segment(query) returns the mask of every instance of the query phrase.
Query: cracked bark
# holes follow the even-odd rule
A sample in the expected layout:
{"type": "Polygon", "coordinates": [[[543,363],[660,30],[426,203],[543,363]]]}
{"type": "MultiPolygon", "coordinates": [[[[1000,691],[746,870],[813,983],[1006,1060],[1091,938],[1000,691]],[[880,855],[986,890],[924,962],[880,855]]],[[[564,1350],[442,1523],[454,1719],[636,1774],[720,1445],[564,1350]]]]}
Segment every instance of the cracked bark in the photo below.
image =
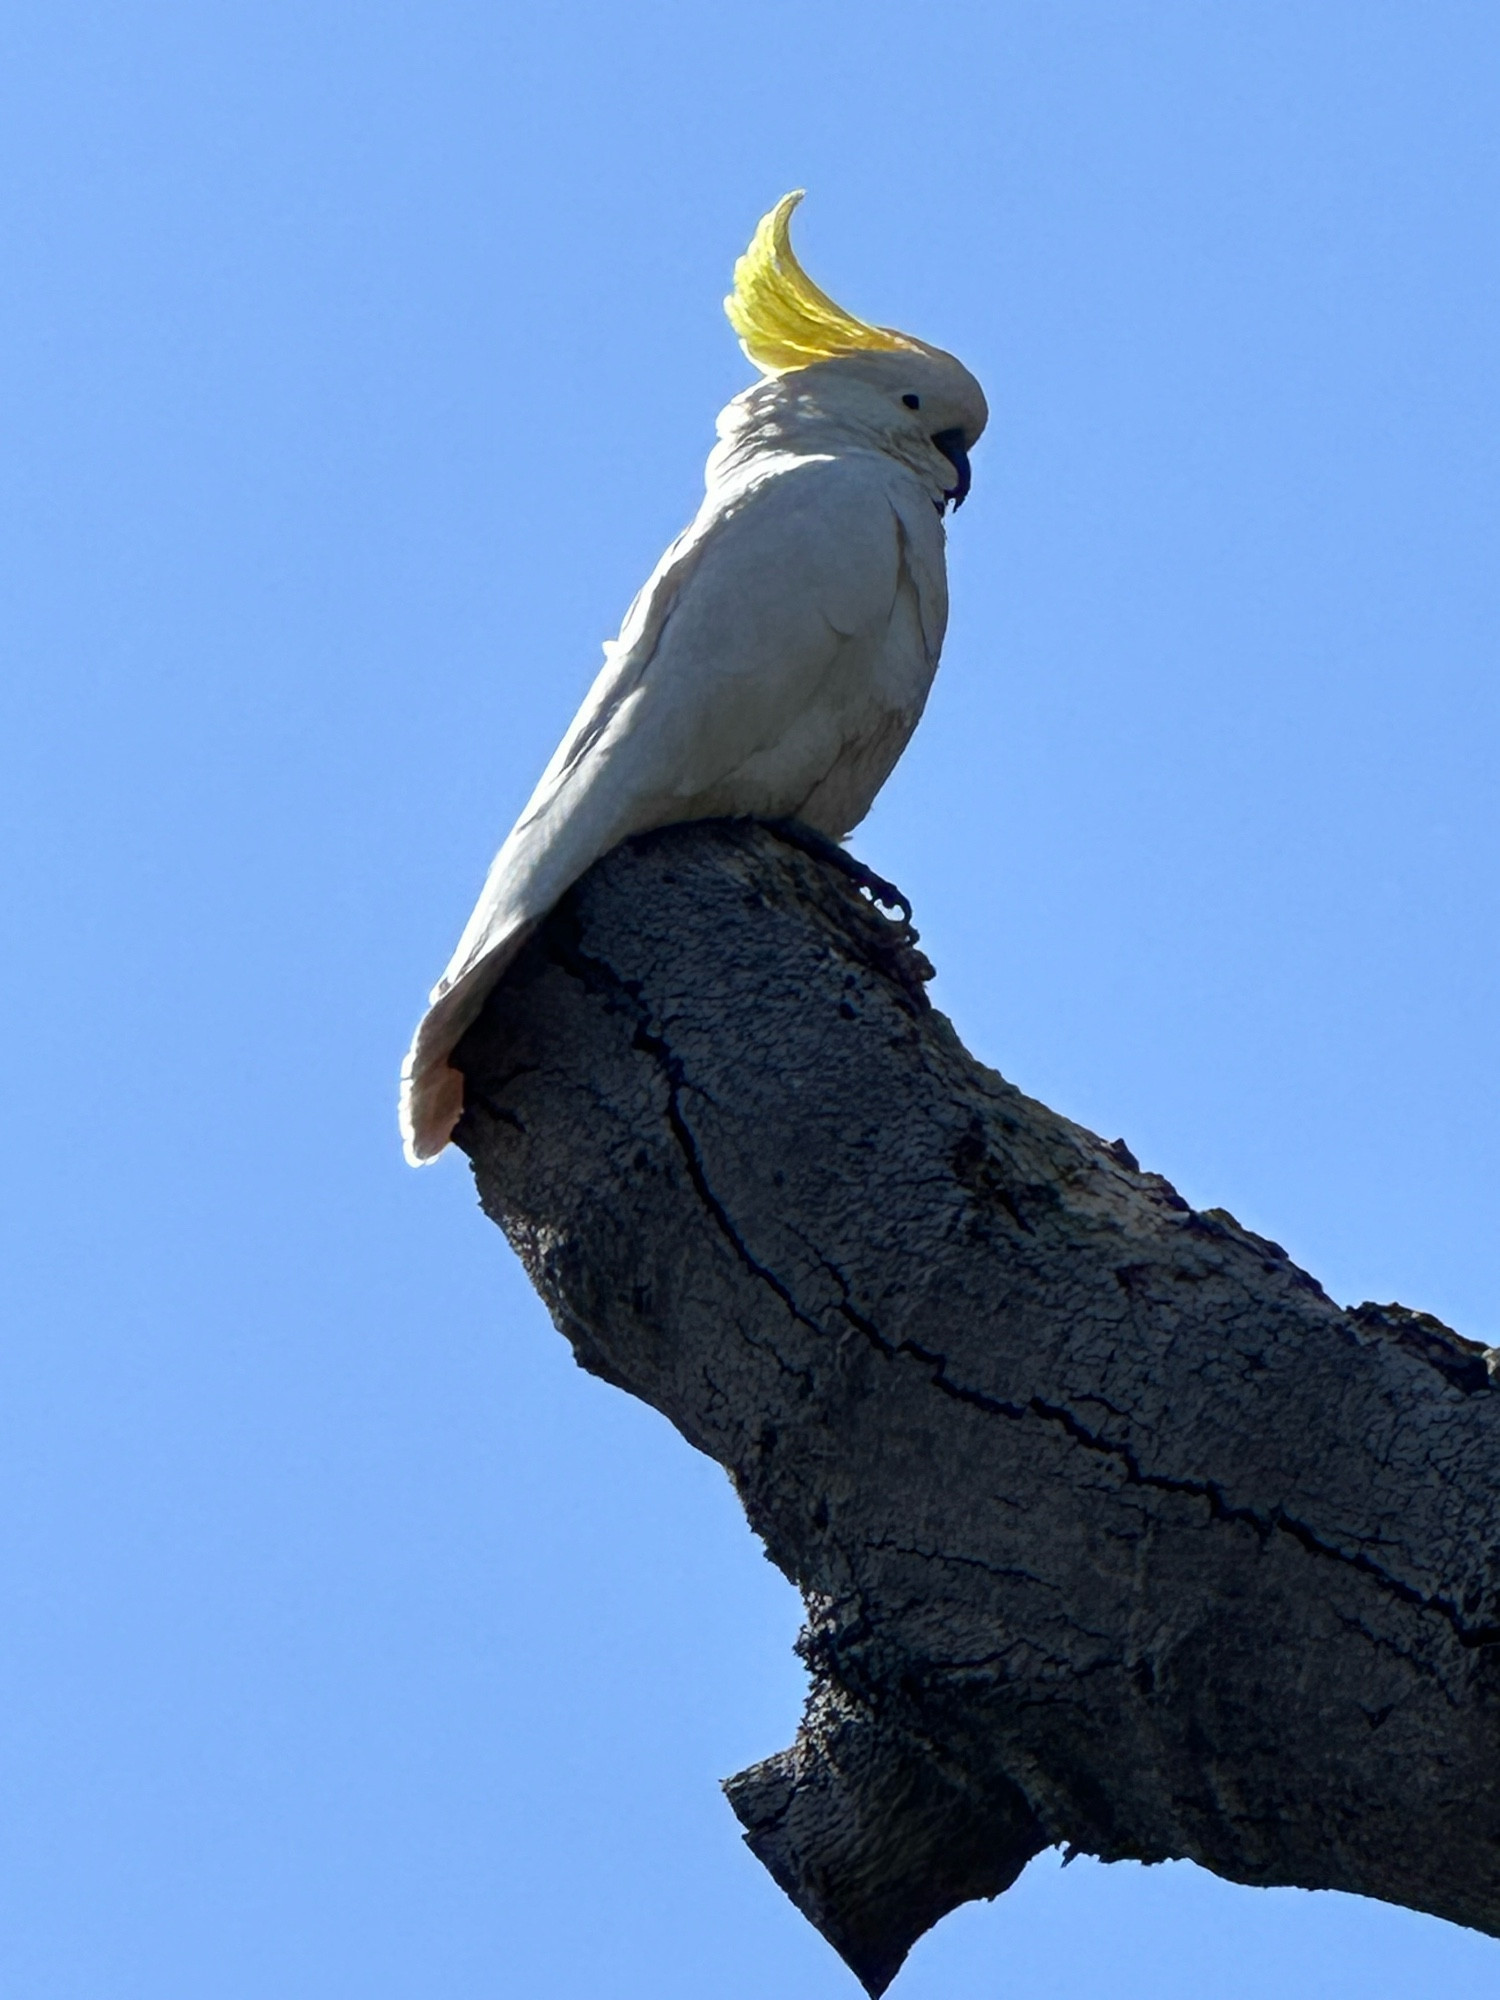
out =
{"type": "Polygon", "coordinates": [[[1051,1112],[972,1059],[923,994],[926,961],[831,865],[741,821],[673,828],[626,845],[599,864],[538,933],[459,1050],[467,1103],[460,1131],[487,1212],[503,1227],[583,1367],[647,1400],[727,1470],[769,1555],[804,1592],[810,1696],[796,1743],[726,1785],[753,1852],[875,1995],[886,1987],[916,1937],[960,1901],[1001,1892],[1041,1848],[1058,1843],[1107,1859],[1188,1857],[1232,1881],[1354,1890],[1500,1934],[1500,1411],[1486,1349],[1401,1306],[1341,1309],[1279,1249],[1218,1210],[1197,1213],[1129,1154],[1051,1112]]]}

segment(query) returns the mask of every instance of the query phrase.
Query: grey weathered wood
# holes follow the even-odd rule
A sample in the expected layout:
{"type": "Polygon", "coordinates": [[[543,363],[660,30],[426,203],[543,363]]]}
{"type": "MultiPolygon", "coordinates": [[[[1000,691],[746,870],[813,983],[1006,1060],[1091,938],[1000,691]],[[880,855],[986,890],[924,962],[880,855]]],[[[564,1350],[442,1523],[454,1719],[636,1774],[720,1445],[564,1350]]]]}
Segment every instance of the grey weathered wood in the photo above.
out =
{"type": "Polygon", "coordinates": [[[1048,1843],[1112,1859],[1187,1857],[1238,1883],[1341,1887],[1500,1933],[1500,1409],[1482,1348],[1401,1307],[1341,1310],[1283,1252],[1219,1211],[1197,1213],[1128,1154],[1051,1112],[972,1059],[923,996],[924,961],[836,871],[747,822],[673,828],[619,849],[593,870],[538,935],[460,1049],[468,1107],[460,1130],[486,1209],[505,1230],[583,1366],[650,1402],[727,1470],[771,1556],[805,1593],[811,1697],[795,1746],[729,1781],[727,1792],[757,1856],[875,1994],[925,1928],[963,1899],[996,1894],[1048,1843]]]}

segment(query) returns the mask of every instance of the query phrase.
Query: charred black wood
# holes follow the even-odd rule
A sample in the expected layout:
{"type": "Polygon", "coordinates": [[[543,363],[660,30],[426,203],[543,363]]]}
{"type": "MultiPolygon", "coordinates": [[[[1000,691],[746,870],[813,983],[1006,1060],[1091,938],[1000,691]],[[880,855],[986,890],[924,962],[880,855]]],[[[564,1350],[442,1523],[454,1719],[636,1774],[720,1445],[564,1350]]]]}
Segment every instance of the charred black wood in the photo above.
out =
{"type": "Polygon", "coordinates": [[[1130,1153],[1055,1114],[973,1059],[924,995],[930,970],[908,925],[891,923],[831,864],[748,822],[675,827],[625,845],[596,866],[535,937],[457,1053],[467,1086],[458,1142],[471,1157],[483,1206],[509,1237],[582,1366],[651,1403],[727,1470],[768,1553],[804,1593],[810,1700],[793,1747],[727,1782],[749,1845],[875,1995],[919,1934],[962,1900],[999,1893],[1050,1843],[1110,1859],[1188,1857],[1231,1881],[1352,1890],[1500,1933],[1500,1409],[1486,1349],[1399,1305],[1341,1308],[1275,1244],[1185,1200],[1130,1153]]]}

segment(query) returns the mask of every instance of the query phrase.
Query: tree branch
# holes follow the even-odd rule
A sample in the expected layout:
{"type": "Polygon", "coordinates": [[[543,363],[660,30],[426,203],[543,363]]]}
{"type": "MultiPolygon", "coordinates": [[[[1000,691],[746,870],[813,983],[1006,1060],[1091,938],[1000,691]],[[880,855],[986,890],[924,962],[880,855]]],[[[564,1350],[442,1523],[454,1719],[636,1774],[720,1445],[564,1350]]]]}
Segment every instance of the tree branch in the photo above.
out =
{"type": "Polygon", "coordinates": [[[931,968],[835,868],[747,822],[672,827],[616,850],[559,906],[460,1046],[467,1105],[459,1132],[487,1211],[506,1232],[582,1366],[653,1404],[729,1473],[772,1558],[805,1594],[811,1695],[795,1745],[727,1783],[749,1845],[875,1995],[925,1928],[966,1898],[996,1895],[1042,1847],[1060,1842],[1105,1859],[1187,1857],[1235,1882],[1349,1889],[1500,1933],[1500,1396],[1490,1392],[1489,1351],[1400,1306],[1343,1311],[1279,1249],[1217,1210],[1198,1213],[1129,1154],[1049,1111],[973,1060],[922,992],[931,968]]]}

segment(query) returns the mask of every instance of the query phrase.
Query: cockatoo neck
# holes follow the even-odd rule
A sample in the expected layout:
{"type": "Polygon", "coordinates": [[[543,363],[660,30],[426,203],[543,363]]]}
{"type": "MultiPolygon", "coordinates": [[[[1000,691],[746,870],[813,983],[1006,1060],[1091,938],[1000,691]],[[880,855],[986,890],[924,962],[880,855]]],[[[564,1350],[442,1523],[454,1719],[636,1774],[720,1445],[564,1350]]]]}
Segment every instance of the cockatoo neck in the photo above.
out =
{"type": "Polygon", "coordinates": [[[709,458],[707,472],[710,485],[750,474],[758,461],[787,456],[834,456],[852,452],[877,452],[898,462],[915,475],[939,507],[954,477],[952,465],[921,431],[890,427],[879,408],[840,392],[837,382],[818,383],[812,369],[789,376],[770,376],[752,385],[723,408],[717,420],[719,443],[709,458]]]}

